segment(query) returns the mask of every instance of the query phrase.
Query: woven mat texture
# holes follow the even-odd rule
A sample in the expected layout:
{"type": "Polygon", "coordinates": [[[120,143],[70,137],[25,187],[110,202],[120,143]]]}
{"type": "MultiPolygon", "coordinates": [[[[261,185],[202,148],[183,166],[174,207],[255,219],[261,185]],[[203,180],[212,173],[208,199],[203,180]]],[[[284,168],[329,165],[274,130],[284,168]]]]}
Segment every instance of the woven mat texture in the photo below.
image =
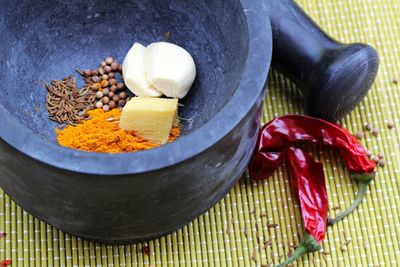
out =
{"type": "MultiPolygon", "coordinates": [[[[216,266],[272,266],[286,256],[299,241],[304,232],[298,206],[290,191],[288,171],[283,165],[270,179],[253,183],[246,174],[235,187],[217,205],[182,229],[165,237],[142,244],[122,246],[109,246],[88,242],[61,232],[31,216],[16,205],[7,195],[0,191],[0,231],[8,233],[6,237],[0,239],[0,259],[13,259],[13,266],[216,266]],[[148,246],[148,253],[144,253],[143,246],[148,246]]],[[[384,153],[387,165],[379,170],[377,177],[371,186],[366,199],[358,210],[336,225],[328,229],[327,237],[323,244],[323,251],[309,255],[297,262],[295,266],[400,266],[400,102],[400,2],[396,0],[298,0],[299,4],[331,35],[344,42],[366,42],[377,48],[381,59],[379,74],[371,92],[357,108],[340,122],[353,133],[363,128],[363,124],[367,122],[380,129],[379,136],[375,137],[368,132],[362,143],[375,154],[384,153]],[[387,121],[393,121],[397,128],[388,130],[387,121]],[[394,79],[399,79],[399,84],[395,84],[394,79]]],[[[310,151],[324,163],[329,196],[330,211],[331,215],[349,205],[357,189],[335,152],[319,147],[310,147],[310,151]]],[[[270,89],[265,102],[263,118],[265,122],[277,116],[289,113],[302,113],[301,96],[290,82],[273,70],[269,80],[270,89]]]]}

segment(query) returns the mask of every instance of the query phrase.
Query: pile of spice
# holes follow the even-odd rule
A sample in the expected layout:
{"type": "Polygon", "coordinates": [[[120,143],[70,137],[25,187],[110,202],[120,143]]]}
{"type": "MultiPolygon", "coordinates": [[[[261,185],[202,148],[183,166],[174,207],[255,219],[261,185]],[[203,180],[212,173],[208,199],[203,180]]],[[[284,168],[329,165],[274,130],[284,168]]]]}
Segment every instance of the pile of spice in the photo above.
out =
{"type": "Polygon", "coordinates": [[[46,106],[50,119],[58,123],[65,125],[76,125],[83,120],[87,119],[87,112],[92,109],[97,108],[107,111],[117,108],[122,108],[130,98],[127,93],[126,88],[124,83],[117,80],[122,80],[122,65],[118,64],[112,57],[108,57],[100,63],[100,67],[95,70],[88,70],[82,71],[77,68],[77,72],[83,77],[85,84],[82,89],[78,89],[76,83],[76,78],[69,76],[61,80],[54,80],[49,84],[44,84],[47,91],[46,102],[46,106]]]}
{"type": "Polygon", "coordinates": [[[97,100],[94,107],[107,111],[111,110],[115,108],[121,108],[125,106],[127,100],[129,100],[126,90],[125,84],[117,79],[122,80],[122,65],[117,62],[113,57],[107,57],[99,65],[98,69],[92,70],[86,70],[82,71],[78,69],[76,70],[83,78],[85,82],[85,86],[89,86],[92,90],[97,92],[96,94],[97,100]]]}
{"type": "MultiPolygon", "coordinates": [[[[69,126],[63,129],[56,129],[57,139],[60,145],[71,148],[84,151],[91,152],[120,153],[125,152],[132,152],[154,148],[160,146],[159,144],[152,143],[139,137],[133,132],[124,130],[119,128],[119,119],[122,112],[118,109],[114,109],[106,113],[103,109],[94,109],[88,112],[90,119],[82,121],[82,123],[76,126],[69,126]]],[[[178,126],[174,126],[169,137],[169,142],[176,140],[180,134],[180,129],[178,126]]]]}
{"type": "Polygon", "coordinates": [[[76,79],[70,76],[61,80],[54,80],[49,84],[44,84],[45,87],[48,93],[46,97],[46,106],[50,119],[61,124],[75,125],[81,121],[87,118],[87,111],[93,108],[96,97],[95,92],[90,87],[86,86],[81,90],[78,90],[76,84],[76,79]]]}

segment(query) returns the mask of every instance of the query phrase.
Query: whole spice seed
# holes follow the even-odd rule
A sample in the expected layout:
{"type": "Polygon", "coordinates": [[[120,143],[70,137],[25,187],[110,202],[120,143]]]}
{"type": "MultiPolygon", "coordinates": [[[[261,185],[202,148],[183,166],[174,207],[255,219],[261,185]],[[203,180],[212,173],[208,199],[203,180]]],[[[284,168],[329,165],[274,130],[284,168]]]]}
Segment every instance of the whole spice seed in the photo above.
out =
{"type": "Polygon", "coordinates": [[[111,91],[108,93],[108,97],[111,98],[113,98],[115,95],[115,93],[111,91]]]}
{"type": "Polygon", "coordinates": [[[377,162],[377,163],[380,167],[384,167],[385,166],[385,162],[384,159],[379,159],[377,162]]]}
{"type": "Polygon", "coordinates": [[[257,262],[257,250],[255,249],[253,249],[253,252],[251,258],[256,264],[257,262]]]}
{"type": "Polygon", "coordinates": [[[120,94],[119,92],[119,97],[122,99],[126,99],[127,95],[127,93],[125,92],[121,92],[120,94]]]}
{"type": "Polygon", "coordinates": [[[104,96],[103,92],[99,91],[96,93],[96,97],[99,99],[100,99],[104,96]]]}
{"type": "Polygon", "coordinates": [[[388,130],[389,129],[393,129],[394,127],[394,123],[390,121],[390,122],[387,123],[388,130]]]}
{"type": "Polygon", "coordinates": [[[96,108],[100,108],[99,109],[103,107],[103,103],[100,101],[99,100],[96,104],[96,108]]]}
{"type": "Polygon", "coordinates": [[[270,240],[268,240],[264,242],[264,247],[263,248],[265,249],[271,246],[272,245],[272,241],[270,240]]]}
{"type": "Polygon", "coordinates": [[[103,74],[101,78],[103,79],[101,80],[108,80],[108,75],[107,74],[103,74]]]}
{"type": "Polygon", "coordinates": [[[107,88],[106,88],[102,90],[103,93],[106,97],[109,93],[111,91],[107,88]]]}
{"type": "Polygon", "coordinates": [[[117,83],[117,89],[120,90],[124,89],[125,87],[124,83],[117,83]]]}
{"type": "Polygon", "coordinates": [[[119,65],[117,62],[113,62],[111,65],[112,72],[113,71],[118,71],[119,65]]]}
{"type": "Polygon", "coordinates": [[[108,105],[110,109],[113,109],[117,107],[115,106],[117,106],[115,101],[111,100],[113,101],[110,101],[108,105]]]}
{"type": "Polygon", "coordinates": [[[117,82],[115,78],[111,78],[111,80],[110,78],[108,82],[110,83],[108,84],[112,86],[117,84],[117,82]]]}
{"type": "Polygon", "coordinates": [[[372,131],[372,133],[375,137],[379,135],[379,131],[381,131],[377,128],[374,128],[372,131]]]}
{"type": "Polygon", "coordinates": [[[112,70],[110,66],[105,66],[104,69],[105,73],[108,73],[106,74],[110,75],[112,70]]]}
{"type": "Polygon", "coordinates": [[[118,101],[118,106],[120,107],[124,107],[126,103],[126,101],[125,100],[122,100],[118,101]]]}
{"type": "Polygon", "coordinates": [[[74,125],[87,118],[87,111],[94,107],[94,103],[95,93],[90,88],[86,87],[79,91],[76,86],[76,79],[70,76],[60,80],[54,80],[49,84],[44,83],[44,86],[48,92],[46,96],[46,107],[50,119],[61,124],[67,124],[74,125]]]}
{"type": "MultiPolygon", "coordinates": [[[[110,72],[108,74],[109,78],[115,78],[115,73],[114,72],[110,72]]],[[[111,71],[111,68],[108,66],[110,69],[110,71],[111,71]]]]}
{"type": "Polygon", "coordinates": [[[142,250],[145,255],[149,256],[150,254],[150,250],[149,246],[145,245],[145,247],[144,245],[142,250]]]}
{"type": "Polygon", "coordinates": [[[104,61],[102,61],[100,65],[102,66],[100,67],[104,67],[103,68],[107,66],[107,63],[104,61]]]}
{"type": "Polygon", "coordinates": [[[93,76],[92,79],[93,82],[96,83],[100,82],[101,80],[102,79],[98,76],[93,76]]]}
{"type": "Polygon", "coordinates": [[[103,108],[102,109],[106,112],[108,112],[110,109],[111,108],[107,105],[103,105],[103,108]]]}
{"type": "Polygon", "coordinates": [[[271,228],[277,228],[278,226],[278,224],[271,223],[266,225],[268,226],[266,227],[271,228]]]}
{"type": "Polygon", "coordinates": [[[356,138],[360,140],[361,140],[364,136],[365,135],[363,131],[358,131],[355,135],[356,138]]]}
{"type": "Polygon", "coordinates": [[[105,60],[105,62],[109,65],[111,65],[113,63],[114,59],[111,57],[107,57],[105,60]]]}
{"type": "Polygon", "coordinates": [[[84,77],[88,77],[92,75],[92,71],[90,70],[84,70],[83,75],[84,77]]]}
{"type": "Polygon", "coordinates": [[[365,123],[365,128],[367,131],[371,131],[372,129],[372,125],[368,123],[365,123]]]}

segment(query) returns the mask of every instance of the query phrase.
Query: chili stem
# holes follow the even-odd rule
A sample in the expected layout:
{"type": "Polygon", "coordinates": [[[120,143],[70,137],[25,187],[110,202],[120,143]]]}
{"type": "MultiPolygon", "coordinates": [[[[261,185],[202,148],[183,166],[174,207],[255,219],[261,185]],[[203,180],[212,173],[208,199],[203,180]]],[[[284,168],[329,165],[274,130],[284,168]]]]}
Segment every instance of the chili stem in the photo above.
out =
{"type": "Polygon", "coordinates": [[[308,253],[310,253],[318,251],[322,248],[321,247],[317,242],[314,237],[313,237],[308,233],[306,233],[303,238],[300,244],[291,256],[288,258],[282,263],[276,266],[277,267],[282,267],[287,266],[295,261],[304,255],[308,253]]]}
{"type": "Polygon", "coordinates": [[[328,218],[328,225],[332,225],[339,221],[354,211],[362,202],[366,194],[369,185],[374,178],[375,177],[375,173],[371,174],[366,173],[362,174],[353,173],[351,177],[358,181],[358,191],[357,195],[355,199],[349,208],[335,217],[336,218],[328,218]]]}

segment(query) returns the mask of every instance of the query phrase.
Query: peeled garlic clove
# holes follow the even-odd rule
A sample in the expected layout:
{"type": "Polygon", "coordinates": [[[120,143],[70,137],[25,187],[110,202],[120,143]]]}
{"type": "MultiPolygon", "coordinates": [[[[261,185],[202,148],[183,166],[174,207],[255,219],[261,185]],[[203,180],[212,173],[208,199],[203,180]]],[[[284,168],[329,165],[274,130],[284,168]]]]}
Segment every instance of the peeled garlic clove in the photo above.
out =
{"type": "Polygon", "coordinates": [[[128,89],[137,96],[142,97],[159,97],[163,94],[155,88],[147,81],[143,63],[144,63],[143,58],[146,48],[139,43],[134,43],[134,44],[127,54],[123,62],[122,70],[124,81],[128,89]]]}
{"type": "Polygon", "coordinates": [[[196,76],[196,67],[192,56],[184,49],[174,44],[163,42],[149,44],[144,53],[144,68],[148,82],[165,95],[169,97],[178,98],[182,98],[186,96],[192,85],[196,76]]]}

